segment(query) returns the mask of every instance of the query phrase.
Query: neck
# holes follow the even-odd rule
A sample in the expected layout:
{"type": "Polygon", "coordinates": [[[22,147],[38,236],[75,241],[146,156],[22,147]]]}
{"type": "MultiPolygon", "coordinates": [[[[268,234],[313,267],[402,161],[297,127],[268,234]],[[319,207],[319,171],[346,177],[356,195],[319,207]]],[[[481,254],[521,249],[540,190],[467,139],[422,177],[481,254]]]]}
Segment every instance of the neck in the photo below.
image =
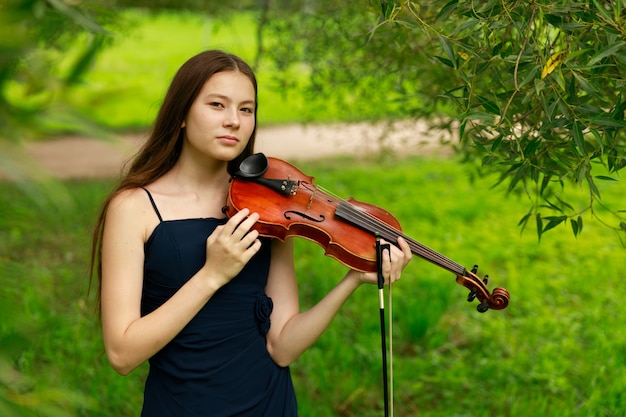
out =
{"type": "Polygon", "coordinates": [[[216,159],[208,156],[204,154],[191,152],[183,147],[180,157],[175,165],[169,173],[178,185],[182,188],[204,189],[207,188],[224,187],[228,182],[229,176],[227,170],[227,161],[216,159]]]}

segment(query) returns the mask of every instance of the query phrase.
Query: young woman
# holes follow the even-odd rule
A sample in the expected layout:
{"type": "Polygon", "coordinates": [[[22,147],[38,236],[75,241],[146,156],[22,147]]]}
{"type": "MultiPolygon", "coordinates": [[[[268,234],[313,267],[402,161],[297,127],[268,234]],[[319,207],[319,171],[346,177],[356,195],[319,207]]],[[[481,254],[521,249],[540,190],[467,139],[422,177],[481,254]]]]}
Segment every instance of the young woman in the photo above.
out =
{"type": "MultiPolygon", "coordinates": [[[[175,76],[167,93],[150,136],[116,189],[105,201],[94,235],[92,258],[100,278],[100,296],[103,332],[106,354],[113,368],[124,376],[146,360],[151,364],[144,395],[142,416],[297,416],[297,407],[288,365],[315,342],[350,295],[363,283],[376,283],[376,275],[351,270],[317,305],[305,312],[300,312],[291,241],[282,242],[260,237],[252,228],[260,216],[245,209],[227,220],[221,211],[227,198],[229,179],[242,160],[253,152],[256,128],[257,100],[257,82],[251,68],[238,57],[219,51],[206,51],[192,58],[183,65],[175,76]]],[[[397,246],[384,253],[383,272],[387,283],[397,280],[412,256],[408,245],[400,238],[397,246]]]]}

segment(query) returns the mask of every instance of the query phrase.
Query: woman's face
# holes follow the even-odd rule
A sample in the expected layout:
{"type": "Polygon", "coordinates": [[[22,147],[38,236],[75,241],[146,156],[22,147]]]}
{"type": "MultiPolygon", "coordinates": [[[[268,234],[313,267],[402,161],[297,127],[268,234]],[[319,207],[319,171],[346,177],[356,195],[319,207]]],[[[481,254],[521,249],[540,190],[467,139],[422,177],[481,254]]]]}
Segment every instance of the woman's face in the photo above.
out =
{"type": "Polygon", "coordinates": [[[192,105],[182,125],[185,130],[185,145],[192,151],[223,161],[229,161],[235,159],[245,148],[255,127],[255,92],[253,84],[247,76],[238,71],[228,71],[214,74],[204,85],[192,105]]]}

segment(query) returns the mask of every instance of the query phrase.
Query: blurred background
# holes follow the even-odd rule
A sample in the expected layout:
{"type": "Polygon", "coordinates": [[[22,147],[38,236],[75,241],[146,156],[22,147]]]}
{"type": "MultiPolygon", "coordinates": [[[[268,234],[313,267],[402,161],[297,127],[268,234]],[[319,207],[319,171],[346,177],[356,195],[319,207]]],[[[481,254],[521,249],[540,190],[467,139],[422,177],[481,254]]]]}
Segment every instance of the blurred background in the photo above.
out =
{"type": "MultiPolygon", "coordinates": [[[[620,173],[625,164],[626,4],[621,0],[439,2],[319,0],[269,1],[142,1],[0,0],[0,416],[134,416],[140,413],[146,366],[123,378],[113,372],[104,354],[93,290],[89,291],[91,234],[101,202],[115,184],[119,170],[82,177],[61,177],[40,164],[31,149],[45,143],[49,158],[57,144],[97,143],[115,149],[145,138],[174,72],[190,57],[206,49],[223,49],[241,56],[255,68],[259,82],[259,125],[261,132],[288,127],[325,133],[330,126],[337,140],[355,146],[341,155],[312,158],[296,153],[306,138],[297,134],[279,146],[293,151],[291,161],[330,191],[384,207],[398,218],[406,234],[461,264],[490,276],[489,288],[507,287],[512,299],[508,309],[479,314],[449,273],[416,257],[393,290],[393,403],[398,416],[626,416],[624,305],[626,199],[620,173]],[[438,150],[428,153],[411,140],[390,146],[390,135],[398,132],[411,139],[416,122],[425,127],[419,133],[438,150]]],[[[301,416],[378,416],[383,412],[377,291],[363,288],[352,297],[323,337],[292,366],[301,416]]],[[[308,309],[329,291],[346,270],[314,244],[299,239],[296,246],[301,305],[308,309]]],[[[69,167],[80,163],[74,151],[53,157],[69,167]]]]}

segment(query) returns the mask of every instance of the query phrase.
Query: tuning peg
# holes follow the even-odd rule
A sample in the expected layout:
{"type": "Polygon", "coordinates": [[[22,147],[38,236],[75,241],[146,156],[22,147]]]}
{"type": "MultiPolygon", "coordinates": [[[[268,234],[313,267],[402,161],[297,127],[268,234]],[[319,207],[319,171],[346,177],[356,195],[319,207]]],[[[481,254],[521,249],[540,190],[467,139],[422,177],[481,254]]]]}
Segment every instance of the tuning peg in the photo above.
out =
{"type": "Polygon", "coordinates": [[[485,275],[482,281],[484,281],[482,282],[486,285],[488,284],[489,276],[487,275],[485,275]]]}
{"type": "Polygon", "coordinates": [[[467,298],[467,301],[470,302],[471,302],[476,298],[477,292],[475,289],[471,289],[467,298]]]}
{"type": "Polygon", "coordinates": [[[477,311],[481,313],[483,313],[489,310],[489,306],[487,302],[488,301],[482,301],[477,307],[477,311]]]}

